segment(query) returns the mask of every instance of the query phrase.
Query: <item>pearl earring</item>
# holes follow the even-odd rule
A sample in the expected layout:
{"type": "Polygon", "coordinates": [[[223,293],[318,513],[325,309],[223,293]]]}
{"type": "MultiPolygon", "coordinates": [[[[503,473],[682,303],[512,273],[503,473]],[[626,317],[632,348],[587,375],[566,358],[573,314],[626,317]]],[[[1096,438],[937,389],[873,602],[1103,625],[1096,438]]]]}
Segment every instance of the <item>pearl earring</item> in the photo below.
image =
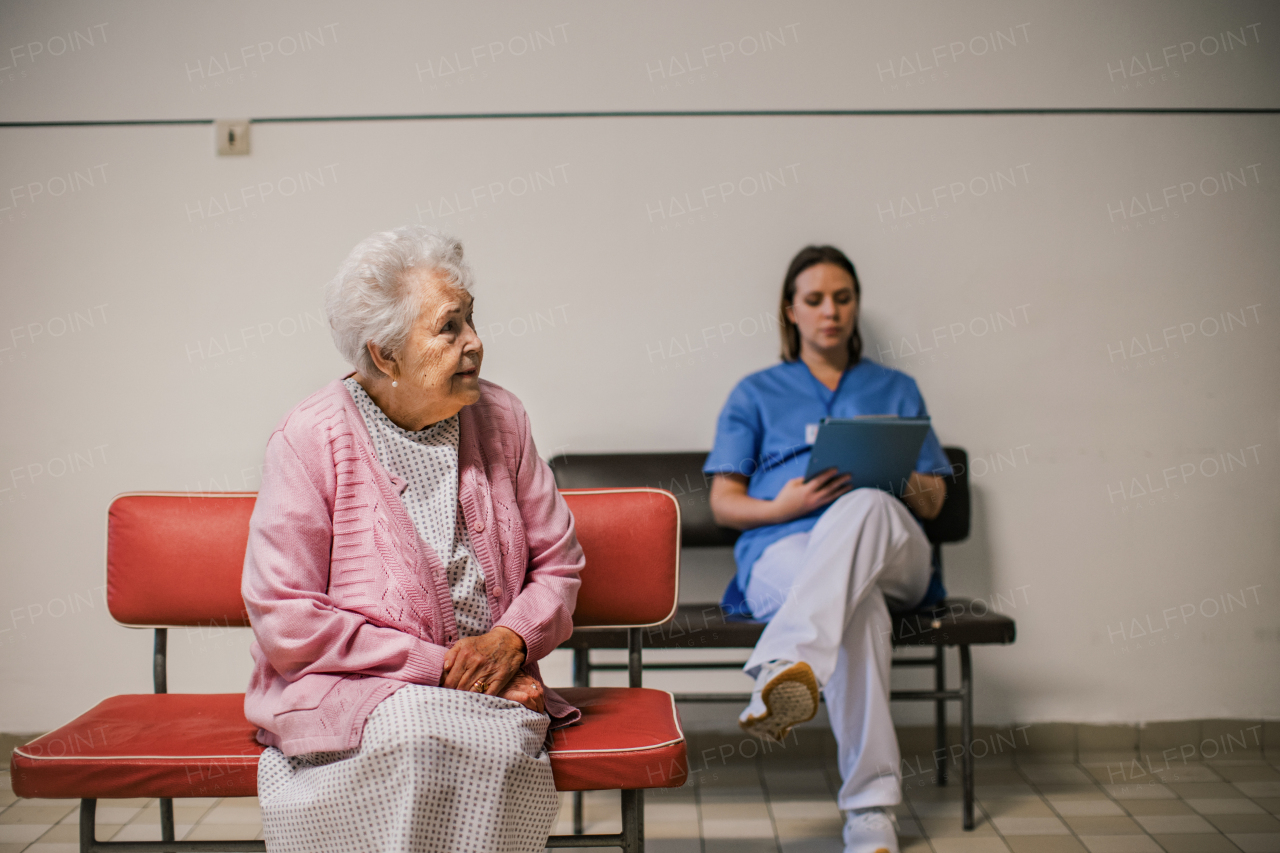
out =
{"type": "Polygon", "coordinates": [[[398,387],[398,382],[394,380],[393,379],[392,386],[394,387],[398,387]]]}

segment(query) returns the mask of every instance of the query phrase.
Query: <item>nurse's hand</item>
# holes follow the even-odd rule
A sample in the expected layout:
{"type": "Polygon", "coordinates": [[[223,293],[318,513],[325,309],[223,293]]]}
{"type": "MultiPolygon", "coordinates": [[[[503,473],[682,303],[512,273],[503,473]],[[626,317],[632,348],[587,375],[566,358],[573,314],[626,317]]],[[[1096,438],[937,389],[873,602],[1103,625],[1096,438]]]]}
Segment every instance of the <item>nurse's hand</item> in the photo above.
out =
{"type": "Polygon", "coordinates": [[[775,523],[780,523],[800,517],[831,503],[851,489],[851,477],[847,474],[839,474],[836,468],[830,468],[818,474],[806,483],[802,477],[789,480],[782,488],[772,502],[777,517],[775,523]]]}

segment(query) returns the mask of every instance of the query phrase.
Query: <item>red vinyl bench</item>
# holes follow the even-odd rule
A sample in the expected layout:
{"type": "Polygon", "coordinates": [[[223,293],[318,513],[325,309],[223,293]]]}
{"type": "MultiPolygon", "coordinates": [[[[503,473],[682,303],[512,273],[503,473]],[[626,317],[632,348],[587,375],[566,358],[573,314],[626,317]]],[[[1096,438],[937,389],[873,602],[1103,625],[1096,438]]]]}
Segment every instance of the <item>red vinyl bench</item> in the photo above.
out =
{"type": "MultiPolygon", "coordinates": [[[[264,851],[264,841],[174,841],[173,798],[257,796],[257,762],[263,749],[243,713],[244,694],[168,694],[165,674],[168,627],[246,627],[250,624],[239,591],[254,493],[137,493],[118,496],[109,507],[107,552],[108,604],[112,617],[127,627],[155,629],[154,693],[110,697],[69,723],[15,750],[11,762],[13,790],[22,798],[80,798],[80,851],[95,851],[264,851]],[[97,842],[94,830],[97,798],[160,798],[162,840],[146,842],[97,842]]],[[[669,620],[677,606],[680,507],[668,491],[646,488],[564,490],[586,558],[574,619],[575,629],[625,630],[629,637],[629,688],[559,688],[565,699],[582,709],[582,723],[553,732],[550,759],[558,791],[622,790],[622,833],[550,837],[547,847],[617,846],[630,853],[643,851],[643,789],[682,786],[688,775],[686,745],[671,693],[642,687],[641,632],[669,620]]]]}

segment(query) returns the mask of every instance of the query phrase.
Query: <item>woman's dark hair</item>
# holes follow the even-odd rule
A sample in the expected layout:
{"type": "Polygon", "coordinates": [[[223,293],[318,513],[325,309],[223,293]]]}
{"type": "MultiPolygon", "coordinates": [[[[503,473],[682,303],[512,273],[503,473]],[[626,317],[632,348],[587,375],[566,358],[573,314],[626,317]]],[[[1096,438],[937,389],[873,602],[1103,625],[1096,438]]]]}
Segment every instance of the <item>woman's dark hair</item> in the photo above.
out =
{"type": "MultiPolygon", "coordinates": [[[[844,253],[831,245],[818,246],[810,245],[799,251],[791,261],[784,279],[780,302],[779,324],[781,339],[781,358],[788,363],[798,360],[800,352],[800,342],[798,329],[788,316],[787,307],[793,304],[796,292],[796,279],[803,272],[813,266],[824,263],[831,264],[847,272],[852,278],[855,297],[860,301],[860,283],[854,266],[844,253]]],[[[849,343],[849,368],[859,362],[863,347],[856,319],[849,343]]]]}

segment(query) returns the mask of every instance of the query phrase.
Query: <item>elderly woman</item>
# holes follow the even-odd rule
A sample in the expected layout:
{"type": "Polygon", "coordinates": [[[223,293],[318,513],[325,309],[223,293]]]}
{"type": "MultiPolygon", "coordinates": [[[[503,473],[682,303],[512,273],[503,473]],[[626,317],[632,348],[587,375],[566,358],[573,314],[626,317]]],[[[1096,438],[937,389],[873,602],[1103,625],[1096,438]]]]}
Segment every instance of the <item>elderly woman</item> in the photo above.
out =
{"type": "Polygon", "coordinates": [[[541,851],[559,807],[545,744],[548,729],[575,722],[579,712],[542,684],[536,662],[569,636],[583,558],[567,507],[533,444],[527,415],[515,395],[478,378],[484,350],[472,322],[471,273],[458,240],[427,228],[405,227],[371,236],[355,248],[329,287],[326,308],[336,346],[356,371],[311,395],[284,418],[267,443],[262,485],[252,517],[242,588],[253,629],[254,668],[245,702],[247,718],[260,727],[259,795],[269,851],[541,851]]]}

